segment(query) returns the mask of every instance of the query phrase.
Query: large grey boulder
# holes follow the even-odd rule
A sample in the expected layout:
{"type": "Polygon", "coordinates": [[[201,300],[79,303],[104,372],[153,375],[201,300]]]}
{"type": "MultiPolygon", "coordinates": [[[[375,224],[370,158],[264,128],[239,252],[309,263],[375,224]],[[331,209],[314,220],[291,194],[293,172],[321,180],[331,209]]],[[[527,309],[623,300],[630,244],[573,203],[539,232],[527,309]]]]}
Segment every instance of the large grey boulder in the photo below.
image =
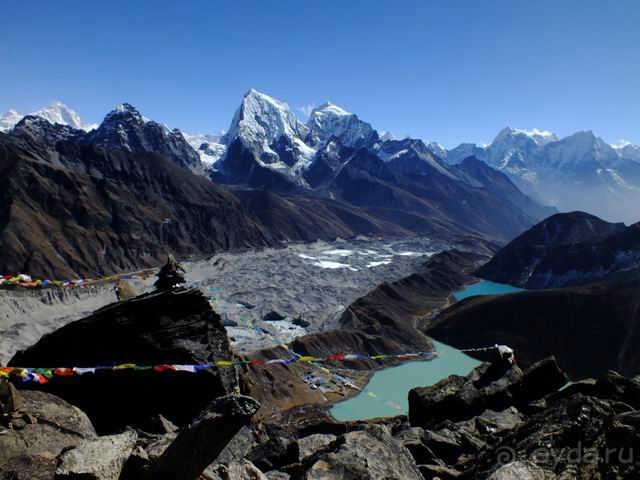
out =
{"type": "Polygon", "coordinates": [[[269,478],[260,471],[257,467],[247,460],[241,460],[237,462],[233,462],[228,465],[224,465],[220,464],[215,467],[211,467],[206,470],[203,476],[205,478],[211,478],[217,480],[269,480],[269,478]]]}
{"type": "Polygon", "coordinates": [[[313,434],[298,440],[299,456],[300,462],[304,462],[320,451],[326,448],[338,438],[334,435],[330,434],[313,434]]]}
{"type": "Polygon", "coordinates": [[[20,408],[9,412],[0,419],[4,432],[0,437],[0,474],[6,475],[15,474],[15,478],[29,478],[23,476],[29,471],[55,471],[55,459],[63,450],[79,446],[83,441],[97,438],[96,432],[88,418],[82,411],[54,395],[36,391],[23,391],[13,399],[20,408]]]}
{"type": "Polygon", "coordinates": [[[95,440],[82,442],[79,446],[66,452],[59,458],[55,476],[56,480],[118,480],[124,465],[134,449],[138,435],[133,431],[128,431],[121,434],[101,437],[95,440]]]}
{"type": "Polygon", "coordinates": [[[377,480],[381,479],[414,480],[424,480],[408,450],[401,446],[392,436],[388,428],[380,425],[369,425],[364,430],[349,432],[336,441],[335,449],[321,456],[306,473],[306,480],[377,480]]]}
{"type": "Polygon", "coordinates": [[[529,461],[515,461],[499,467],[487,480],[545,480],[545,473],[540,467],[529,461]]]}
{"type": "Polygon", "coordinates": [[[445,465],[432,450],[426,446],[425,442],[427,438],[426,433],[424,430],[418,427],[413,427],[399,432],[394,435],[394,438],[402,445],[407,448],[418,465],[425,464],[439,464],[443,466],[445,465]]]}
{"type": "Polygon", "coordinates": [[[500,412],[496,412],[491,410],[487,410],[481,415],[475,418],[475,423],[477,431],[482,434],[499,434],[517,427],[523,423],[523,417],[514,406],[500,412]]]}
{"type": "Polygon", "coordinates": [[[180,432],[174,441],[151,467],[151,478],[158,480],[170,479],[175,480],[193,480],[215,461],[225,447],[243,427],[247,425],[260,406],[258,402],[250,397],[232,394],[214,400],[197,418],[189,427],[180,432]]]}

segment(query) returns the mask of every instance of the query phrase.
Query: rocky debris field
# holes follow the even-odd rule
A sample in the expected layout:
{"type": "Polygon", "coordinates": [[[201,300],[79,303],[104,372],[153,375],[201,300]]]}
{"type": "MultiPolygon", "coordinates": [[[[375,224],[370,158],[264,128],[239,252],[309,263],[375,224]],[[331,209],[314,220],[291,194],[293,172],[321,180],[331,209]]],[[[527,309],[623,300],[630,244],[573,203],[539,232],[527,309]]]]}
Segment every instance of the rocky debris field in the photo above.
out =
{"type": "MultiPolygon", "coordinates": [[[[411,274],[432,253],[447,246],[425,238],[383,241],[362,238],[358,240],[328,242],[294,245],[277,249],[250,250],[243,252],[219,254],[207,260],[184,263],[186,282],[200,288],[210,300],[214,308],[222,317],[234,348],[241,352],[248,352],[286,342],[309,332],[330,328],[348,305],[383,282],[395,280],[411,274]],[[282,320],[263,320],[270,312],[276,312],[282,320]]],[[[35,343],[41,336],[116,300],[113,286],[103,288],[66,290],[14,291],[0,290],[0,363],[6,363],[17,350],[35,343]]],[[[146,280],[129,281],[139,294],[151,290],[153,282],[151,278],[146,280]]]]}
{"type": "Polygon", "coordinates": [[[385,282],[397,280],[411,274],[432,254],[447,246],[426,238],[384,241],[361,238],[357,239],[294,245],[278,249],[266,249],[241,253],[223,253],[204,261],[183,263],[189,285],[200,288],[211,300],[213,308],[222,316],[234,350],[241,352],[249,352],[288,342],[306,333],[335,328],[342,313],[352,302],[385,282]]]}

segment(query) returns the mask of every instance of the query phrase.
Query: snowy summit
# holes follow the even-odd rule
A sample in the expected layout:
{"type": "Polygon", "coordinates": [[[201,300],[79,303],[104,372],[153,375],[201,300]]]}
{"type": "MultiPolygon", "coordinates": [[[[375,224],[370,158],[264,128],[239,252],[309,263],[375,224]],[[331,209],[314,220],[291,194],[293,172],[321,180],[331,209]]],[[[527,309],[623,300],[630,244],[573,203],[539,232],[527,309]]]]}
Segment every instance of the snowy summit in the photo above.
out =
{"type": "MultiPolygon", "coordinates": [[[[53,124],[65,125],[73,128],[79,130],[89,131],[94,129],[98,125],[92,124],[84,124],[79,116],[76,112],[60,101],[54,101],[48,106],[28,115],[42,118],[53,124]]],[[[11,130],[20,120],[26,116],[21,114],[12,108],[4,116],[0,118],[0,131],[7,132],[11,130]]]]}
{"type": "Polygon", "coordinates": [[[351,147],[357,146],[365,141],[371,140],[376,134],[371,125],[359,119],[357,115],[350,113],[338,106],[330,102],[326,103],[314,109],[311,113],[307,123],[310,133],[310,143],[315,146],[324,143],[333,136],[339,139],[343,145],[351,147]]]}

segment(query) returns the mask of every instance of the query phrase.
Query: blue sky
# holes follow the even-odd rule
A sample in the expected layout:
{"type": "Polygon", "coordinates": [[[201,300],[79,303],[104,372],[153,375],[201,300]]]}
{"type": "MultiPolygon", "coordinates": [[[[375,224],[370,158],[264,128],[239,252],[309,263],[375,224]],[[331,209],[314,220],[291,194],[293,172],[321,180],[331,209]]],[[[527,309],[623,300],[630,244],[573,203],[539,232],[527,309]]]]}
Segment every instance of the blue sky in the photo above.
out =
{"type": "Polygon", "coordinates": [[[548,129],[562,135],[589,128],[611,143],[624,139],[640,144],[640,3],[636,0],[541,0],[537,1],[467,0],[339,0],[228,0],[106,0],[1,0],[0,9],[0,110],[33,111],[56,99],[66,102],[88,122],[99,121],[114,105],[126,101],[138,107],[146,116],[186,131],[208,132],[226,129],[245,91],[252,87],[287,102],[302,118],[301,108],[331,100],[385,131],[439,141],[450,148],[463,141],[489,142],[503,126],[548,129]]]}

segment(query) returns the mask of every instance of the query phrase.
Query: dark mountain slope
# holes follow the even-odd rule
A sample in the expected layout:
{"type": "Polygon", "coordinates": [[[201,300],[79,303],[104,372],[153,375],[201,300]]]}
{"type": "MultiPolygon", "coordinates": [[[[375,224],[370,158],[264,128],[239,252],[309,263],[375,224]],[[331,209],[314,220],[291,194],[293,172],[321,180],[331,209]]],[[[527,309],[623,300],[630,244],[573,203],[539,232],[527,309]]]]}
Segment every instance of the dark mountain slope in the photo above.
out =
{"type": "Polygon", "coordinates": [[[640,374],[640,286],[640,282],[635,281],[578,287],[523,292],[500,296],[482,296],[469,298],[454,305],[437,316],[425,333],[437,340],[458,348],[486,347],[495,344],[506,344],[515,349],[518,362],[526,366],[549,355],[555,355],[562,368],[574,379],[603,374],[610,369],[629,376],[640,374]]]}
{"type": "Polygon", "coordinates": [[[419,271],[407,277],[394,282],[384,283],[351,304],[344,312],[340,320],[341,327],[354,329],[368,333],[372,331],[401,337],[406,345],[413,345],[416,338],[421,337],[416,330],[417,322],[448,304],[452,292],[471,280],[469,272],[474,270],[486,257],[472,253],[452,250],[436,254],[425,263],[419,271]]]}
{"type": "Polygon", "coordinates": [[[324,239],[347,238],[362,234],[378,236],[387,235],[406,235],[411,233],[390,222],[384,222],[369,215],[361,209],[339,202],[317,197],[293,196],[284,196],[261,190],[234,191],[241,200],[245,206],[272,234],[277,239],[283,241],[291,240],[314,241],[319,238],[324,239]]]}
{"type": "Polygon", "coordinates": [[[76,140],[82,137],[85,133],[84,131],[75,129],[66,125],[57,124],[53,124],[42,118],[35,116],[26,116],[17,124],[11,132],[11,135],[24,138],[38,139],[49,145],[54,145],[59,141],[67,140],[72,141],[76,140]]]}
{"type": "Polygon", "coordinates": [[[57,144],[56,150],[51,150],[31,139],[22,139],[0,134],[0,174],[2,189],[0,200],[0,229],[0,271],[8,273],[27,272],[37,276],[66,275],[93,275],[157,265],[169,250],[183,257],[227,249],[274,244],[273,239],[243,207],[238,199],[204,178],[195,175],[160,156],[148,153],[136,154],[114,150],[109,151],[92,146],[81,146],[63,142],[57,144]]]}
{"type": "Polygon", "coordinates": [[[420,229],[442,230],[481,236],[494,241],[505,242],[525,229],[532,223],[553,213],[553,209],[539,206],[519,191],[507,177],[476,160],[469,159],[459,166],[455,174],[435,167],[426,167],[421,175],[405,174],[366,150],[360,149],[336,171],[334,177],[323,185],[323,191],[332,192],[335,198],[366,209],[373,215],[386,221],[394,221],[407,230],[420,229]]]}
{"type": "Polygon", "coordinates": [[[637,270],[640,266],[640,223],[627,228],[622,224],[612,224],[586,213],[575,212],[566,214],[558,214],[537,225],[514,240],[497,253],[492,260],[480,269],[476,275],[495,281],[530,288],[549,288],[570,285],[577,285],[609,278],[616,275],[637,270]]]}
{"type": "Polygon", "coordinates": [[[172,131],[163,125],[146,119],[131,105],[124,103],[108,114],[98,128],[88,133],[78,140],[82,143],[95,145],[111,149],[118,149],[136,153],[152,152],[161,155],[179,165],[196,171],[202,168],[199,156],[187,142],[180,131],[176,129],[172,131]]]}

